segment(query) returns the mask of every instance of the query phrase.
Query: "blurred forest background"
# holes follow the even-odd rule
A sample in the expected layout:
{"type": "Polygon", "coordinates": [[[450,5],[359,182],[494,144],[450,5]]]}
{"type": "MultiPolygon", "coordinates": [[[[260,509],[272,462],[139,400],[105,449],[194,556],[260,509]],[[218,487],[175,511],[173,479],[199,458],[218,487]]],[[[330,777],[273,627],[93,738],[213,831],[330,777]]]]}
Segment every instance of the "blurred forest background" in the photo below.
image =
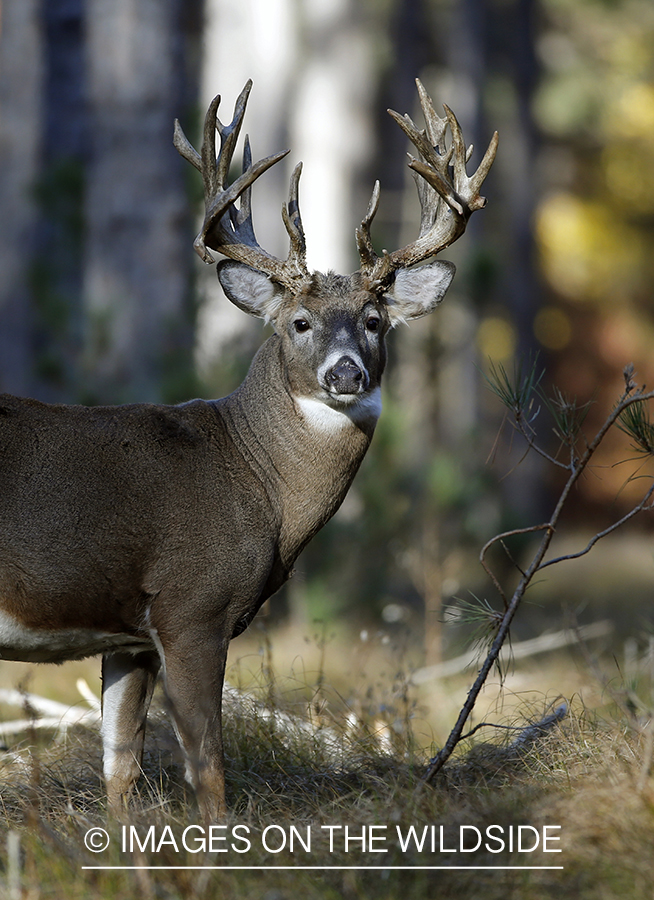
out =
{"type": "MultiPolygon", "coordinates": [[[[473,217],[467,233],[448,253],[459,272],[439,312],[391,335],[382,418],[369,456],[343,508],[301,557],[297,576],[271,606],[301,622],[347,620],[359,627],[409,628],[424,639],[429,660],[442,652],[442,607],[479,584],[477,550],[498,530],[542,522],[556,487],[555,473],[514,447],[497,401],[483,383],[489,359],[511,371],[517,361],[538,358],[548,381],[582,404],[593,400],[585,424],[590,432],[604,417],[622,388],[622,369],[633,361],[639,382],[654,383],[654,6],[650,0],[221,0],[0,0],[0,389],[53,402],[116,403],[138,400],[172,402],[225,395],[239,383],[265,330],[222,297],[213,268],[204,267],[191,249],[201,205],[200,177],[172,149],[172,122],[176,116],[197,145],[203,112],[214,93],[222,93],[221,119],[230,120],[235,98],[249,76],[255,83],[245,123],[257,159],[290,146],[290,158],[266,174],[254,187],[254,217],[260,244],[279,256],[286,252],[280,209],[292,166],[304,161],[301,200],[310,267],[348,272],[358,267],[354,237],[376,177],[382,182],[382,205],[372,233],[379,247],[395,248],[413,238],[419,221],[415,190],[406,165],[407,140],[385,112],[388,107],[419,119],[414,78],[419,75],[436,103],[454,108],[477,164],[495,128],[501,133],[498,157],[484,188],[489,207],[473,217]]],[[[632,495],[617,461],[629,453],[618,438],[575,496],[569,527],[591,533],[628,508],[632,495]]],[[[638,565],[623,555],[626,567],[646,569],[640,589],[650,601],[654,579],[654,551],[645,540],[638,565]]],[[[637,527],[651,536],[652,522],[642,515],[637,527]]],[[[635,592],[623,582],[613,601],[635,592]]]]}

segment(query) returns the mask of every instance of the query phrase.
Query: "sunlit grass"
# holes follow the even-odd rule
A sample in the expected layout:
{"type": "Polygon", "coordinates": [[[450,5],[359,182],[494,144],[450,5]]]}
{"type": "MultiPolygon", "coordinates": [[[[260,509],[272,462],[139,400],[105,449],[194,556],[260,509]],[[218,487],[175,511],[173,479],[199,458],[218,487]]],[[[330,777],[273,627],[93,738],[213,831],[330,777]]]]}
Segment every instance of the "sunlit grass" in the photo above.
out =
{"type": "MultiPolygon", "coordinates": [[[[7,833],[20,835],[20,897],[69,898],[289,898],[299,891],[307,898],[433,898],[461,896],[492,898],[652,898],[651,848],[654,844],[654,782],[648,767],[648,737],[643,721],[620,704],[627,688],[652,707],[652,675],[642,661],[626,686],[608,654],[597,662],[604,681],[578,655],[566,652],[514,664],[503,683],[490,680],[475,712],[474,725],[484,720],[505,728],[485,727],[466,740],[432,786],[417,792],[421,769],[445,734],[464,697],[471,676],[466,674],[416,687],[410,685],[411,656],[404,641],[383,635],[351,635],[347,642],[321,630],[306,637],[291,629],[270,633],[253,630],[233,645],[228,680],[242,692],[240,702],[226,702],[226,752],[230,814],[225,827],[246,826],[252,847],[243,855],[232,850],[207,856],[182,847],[183,829],[199,823],[194,797],[186,787],[172,732],[161,710],[152,717],[139,793],[123,824],[107,819],[100,769],[101,747],[96,730],[72,730],[62,742],[35,731],[13,741],[0,767],[0,879],[8,876],[7,833]],[[491,825],[560,826],[562,854],[503,854],[417,851],[415,845],[402,852],[395,837],[396,830],[444,828],[444,847],[452,849],[462,825],[484,829],[491,825]],[[571,713],[561,726],[520,755],[507,749],[519,730],[549,709],[562,692],[571,703],[571,713]],[[381,826],[387,852],[362,851],[360,841],[345,848],[340,830],[330,851],[326,826],[346,826],[355,837],[371,826],[381,826]],[[160,837],[167,827],[178,843],[122,849],[122,825],[135,825],[142,840],[152,825],[160,837]],[[81,867],[97,864],[119,866],[265,866],[266,871],[193,869],[88,871],[81,867]],[[84,849],[84,836],[90,827],[106,827],[112,842],[109,850],[95,855],[84,849]],[[299,845],[276,852],[275,840],[292,832],[313,837],[310,854],[299,845]],[[417,866],[494,865],[521,865],[518,869],[426,871],[417,866]],[[284,728],[284,715],[311,726],[306,732],[284,728]],[[564,865],[564,870],[526,870],[525,865],[564,865]],[[270,850],[262,846],[262,834],[270,828],[270,850]],[[327,867],[321,872],[302,870],[300,864],[327,867]]],[[[47,691],[37,668],[30,689],[47,691]]]]}

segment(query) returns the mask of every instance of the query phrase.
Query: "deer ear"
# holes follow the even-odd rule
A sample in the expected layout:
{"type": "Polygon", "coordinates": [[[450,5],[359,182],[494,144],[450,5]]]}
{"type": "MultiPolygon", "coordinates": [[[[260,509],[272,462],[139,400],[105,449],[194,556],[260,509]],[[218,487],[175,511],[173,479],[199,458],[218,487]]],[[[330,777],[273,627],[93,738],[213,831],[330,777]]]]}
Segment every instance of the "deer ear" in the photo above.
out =
{"type": "Polygon", "coordinates": [[[280,308],[284,295],[283,288],[275,283],[266,275],[242,263],[229,260],[222,260],[217,267],[217,274],[223,289],[229,300],[241,309],[249,314],[267,319],[274,320],[280,308]]]}
{"type": "Polygon", "coordinates": [[[439,260],[427,265],[410,269],[402,269],[397,272],[393,286],[385,295],[389,316],[393,327],[399,323],[431,313],[443,298],[454,276],[455,266],[451,262],[439,260]]]}

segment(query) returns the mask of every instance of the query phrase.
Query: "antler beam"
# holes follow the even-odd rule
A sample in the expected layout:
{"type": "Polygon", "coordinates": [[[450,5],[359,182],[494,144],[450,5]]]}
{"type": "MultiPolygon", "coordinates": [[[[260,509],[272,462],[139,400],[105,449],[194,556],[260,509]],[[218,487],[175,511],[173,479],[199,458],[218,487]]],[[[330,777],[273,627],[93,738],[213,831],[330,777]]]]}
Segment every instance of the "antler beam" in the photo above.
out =
{"type": "Polygon", "coordinates": [[[186,137],[179,123],[175,119],[174,144],[179,153],[202,174],[204,185],[205,215],[202,228],[194,242],[194,249],[206,263],[215,262],[208,248],[263,272],[282,285],[290,286],[310,277],[306,263],[306,247],[300,212],[298,195],[301,164],[296,167],[291,177],[288,205],[282,207],[282,217],[290,239],[290,251],[286,261],[277,259],[260,247],[255,237],[251,209],[251,188],[255,180],[268,169],[285,157],[289,151],[277,153],[253,164],[249,141],[246,135],[243,158],[242,173],[232,184],[228,184],[228,175],[253,82],[249,79],[236,102],[232,122],[224,126],[217,117],[221,96],[215,97],[208,109],[205,119],[201,153],[197,152],[186,137]],[[220,135],[220,150],[216,157],[215,131],[220,135]],[[239,208],[234,204],[240,199],[239,208]]]}
{"type": "Polygon", "coordinates": [[[466,150],[460,126],[453,112],[445,105],[446,118],[440,118],[435,112],[432,101],[421,82],[416,79],[420,102],[427,129],[419,130],[408,115],[401,116],[393,110],[387,110],[418,151],[420,159],[410,156],[409,166],[413,171],[421,207],[421,222],[418,239],[403,248],[378,256],[372,244],[370,228],[378,207],[380,190],[377,182],[366,214],[356,234],[361,263],[361,270],[370,288],[377,290],[390,286],[398,269],[411,266],[432,256],[452,243],[463,233],[472,212],[483,207],[487,201],[478,192],[490,169],[497,150],[498,136],[496,131],[476,172],[469,177],[465,171],[472,152],[472,145],[466,150]],[[445,138],[448,126],[452,136],[451,145],[447,148],[445,138]]]}

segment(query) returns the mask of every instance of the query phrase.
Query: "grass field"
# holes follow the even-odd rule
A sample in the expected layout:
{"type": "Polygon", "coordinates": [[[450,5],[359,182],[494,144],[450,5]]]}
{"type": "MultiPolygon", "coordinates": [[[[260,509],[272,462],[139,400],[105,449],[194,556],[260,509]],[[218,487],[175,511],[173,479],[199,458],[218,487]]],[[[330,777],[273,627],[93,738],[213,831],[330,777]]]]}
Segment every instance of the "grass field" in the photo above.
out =
{"type": "MultiPolygon", "coordinates": [[[[35,729],[14,739],[0,761],[0,895],[12,898],[230,898],[266,900],[325,898],[518,898],[652,898],[654,894],[654,779],[651,772],[652,738],[645,716],[653,701],[651,665],[640,658],[626,685],[620,665],[609,652],[591,662],[575,651],[515,664],[502,683],[495,679],[486,689],[473,721],[520,727],[541,717],[562,694],[570,701],[571,714],[546,737],[522,751],[507,749],[517,732],[483,727],[468,741],[431,786],[420,788],[420,775],[429,756],[446,736],[471,681],[464,675],[415,687],[410,684],[410,650],[384,636],[337,638],[278,633],[272,640],[253,629],[248,637],[234,642],[228,677],[234,689],[226,704],[226,747],[230,817],[209,835],[201,827],[160,697],[151,724],[139,797],[121,823],[107,818],[100,772],[101,749],[97,730],[79,728],[60,735],[35,729]],[[110,844],[98,853],[85,849],[85,836],[98,827],[106,831],[110,844]]],[[[82,675],[98,691],[96,661],[61,667],[30,667],[0,663],[0,684],[14,686],[27,676],[26,689],[69,702],[80,702],[73,684],[82,675]]],[[[86,840],[107,840],[101,831],[86,840]]]]}

